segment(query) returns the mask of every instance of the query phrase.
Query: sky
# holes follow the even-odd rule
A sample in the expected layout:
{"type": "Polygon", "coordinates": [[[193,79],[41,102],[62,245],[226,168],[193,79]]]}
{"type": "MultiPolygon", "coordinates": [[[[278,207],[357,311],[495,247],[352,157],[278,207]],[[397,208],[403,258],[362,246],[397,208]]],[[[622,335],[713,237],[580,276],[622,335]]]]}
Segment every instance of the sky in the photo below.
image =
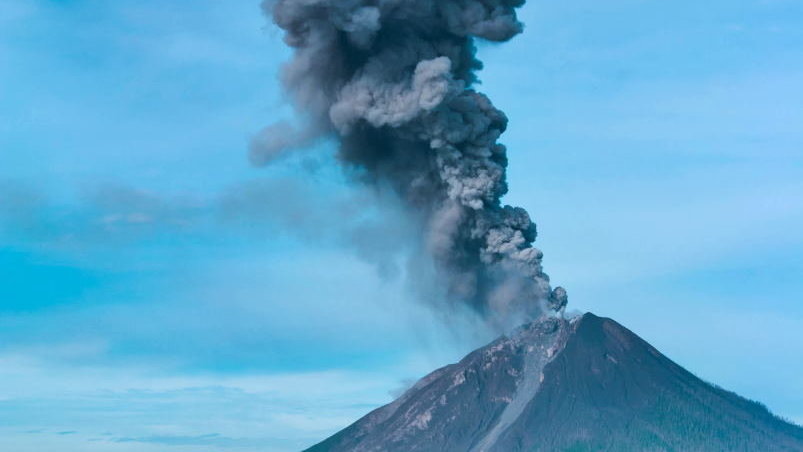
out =
{"type": "MultiPolygon", "coordinates": [[[[410,300],[400,277],[372,259],[373,234],[390,243],[397,237],[362,188],[349,184],[333,162],[328,144],[266,168],[252,168],[247,159],[248,140],[265,124],[291,117],[276,76],[287,55],[279,32],[262,17],[257,1],[91,0],[0,0],[0,449],[19,451],[291,451],[312,445],[390,399],[414,380],[491,339],[487,332],[443,327],[444,320],[410,300]]],[[[700,377],[762,403],[781,416],[803,424],[803,127],[803,4],[794,0],[693,1],[623,0],[530,1],[521,11],[526,33],[503,45],[480,44],[482,90],[509,116],[510,125],[502,140],[510,152],[508,203],[527,208],[537,223],[546,272],[569,292],[571,308],[614,318],[700,377]]]]}

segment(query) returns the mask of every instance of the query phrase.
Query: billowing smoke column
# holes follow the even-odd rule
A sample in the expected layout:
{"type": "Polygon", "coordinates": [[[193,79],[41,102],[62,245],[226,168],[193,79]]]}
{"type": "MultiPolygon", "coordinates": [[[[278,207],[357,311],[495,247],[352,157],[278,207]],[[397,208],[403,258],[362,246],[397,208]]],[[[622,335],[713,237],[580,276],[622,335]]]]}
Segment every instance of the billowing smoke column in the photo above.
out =
{"type": "Polygon", "coordinates": [[[496,324],[542,315],[547,307],[560,313],[568,302],[563,288],[552,289],[541,265],[542,253],[532,246],[537,230],[525,209],[503,205],[499,200],[506,192],[506,148],[497,142],[507,125],[505,113],[495,108],[487,97],[472,88],[482,64],[475,56],[474,38],[502,43],[523,30],[514,10],[526,1],[522,0],[267,0],[262,7],[285,32],[285,42],[294,49],[293,59],[284,67],[283,82],[307,125],[299,131],[283,123],[267,127],[253,142],[251,160],[261,165],[286,152],[309,145],[320,136],[337,136],[341,162],[357,170],[365,182],[394,190],[421,224],[423,249],[430,255],[452,301],[464,303],[496,324]]]}

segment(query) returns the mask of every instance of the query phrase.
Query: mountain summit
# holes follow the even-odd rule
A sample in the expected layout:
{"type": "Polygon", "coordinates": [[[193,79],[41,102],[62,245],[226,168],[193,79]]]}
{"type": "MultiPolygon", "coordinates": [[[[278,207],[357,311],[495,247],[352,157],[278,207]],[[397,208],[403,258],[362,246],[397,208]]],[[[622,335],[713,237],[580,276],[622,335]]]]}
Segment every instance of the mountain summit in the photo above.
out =
{"type": "Polygon", "coordinates": [[[571,320],[548,318],[533,322],[471,353],[458,363],[441,368],[423,378],[397,400],[372,412],[337,434],[310,448],[306,452],[375,451],[391,452],[428,451],[457,451],[478,452],[640,450],[663,451],[803,451],[803,428],[783,421],[773,415],[763,406],[703,381],[673,362],[643,340],[613,320],[587,314],[571,320]]]}

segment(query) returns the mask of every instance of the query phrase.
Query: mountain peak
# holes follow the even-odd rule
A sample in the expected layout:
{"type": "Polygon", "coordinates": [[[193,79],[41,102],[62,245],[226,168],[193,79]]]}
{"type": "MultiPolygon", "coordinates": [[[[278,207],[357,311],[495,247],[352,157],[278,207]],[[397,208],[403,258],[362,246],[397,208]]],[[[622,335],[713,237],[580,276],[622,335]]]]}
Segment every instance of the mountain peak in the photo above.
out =
{"type": "Polygon", "coordinates": [[[312,452],[333,451],[422,451],[441,450],[478,452],[556,450],[645,450],[776,450],[803,451],[803,429],[776,418],[762,406],[704,382],[667,358],[639,337],[615,321],[588,313],[569,320],[551,317],[531,322],[471,353],[457,363],[438,369],[422,379],[395,401],[370,413],[342,431],[308,450],[312,452]]]}

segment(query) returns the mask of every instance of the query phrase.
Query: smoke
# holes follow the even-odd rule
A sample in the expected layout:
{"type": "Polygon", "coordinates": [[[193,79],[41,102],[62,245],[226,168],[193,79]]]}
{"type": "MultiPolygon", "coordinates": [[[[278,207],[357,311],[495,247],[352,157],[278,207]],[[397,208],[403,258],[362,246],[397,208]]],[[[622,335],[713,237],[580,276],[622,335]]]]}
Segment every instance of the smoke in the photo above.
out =
{"type": "Polygon", "coordinates": [[[547,310],[562,312],[567,302],[565,289],[550,287],[548,276],[542,271],[542,253],[532,245],[536,237],[536,227],[524,209],[501,204],[501,198],[506,192],[506,147],[497,141],[507,126],[507,118],[484,94],[475,91],[476,73],[483,65],[476,57],[475,38],[502,43],[523,30],[515,11],[525,0],[265,0],[262,8],[285,33],[284,40],[294,51],[292,59],[285,65],[282,76],[285,88],[299,113],[300,129],[281,124],[267,127],[251,145],[252,162],[263,164],[329,135],[338,139],[340,161],[363,182],[394,193],[404,202],[410,215],[420,227],[420,247],[433,261],[437,279],[447,288],[449,302],[469,307],[495,325],[539,316],[547,310]]]}

